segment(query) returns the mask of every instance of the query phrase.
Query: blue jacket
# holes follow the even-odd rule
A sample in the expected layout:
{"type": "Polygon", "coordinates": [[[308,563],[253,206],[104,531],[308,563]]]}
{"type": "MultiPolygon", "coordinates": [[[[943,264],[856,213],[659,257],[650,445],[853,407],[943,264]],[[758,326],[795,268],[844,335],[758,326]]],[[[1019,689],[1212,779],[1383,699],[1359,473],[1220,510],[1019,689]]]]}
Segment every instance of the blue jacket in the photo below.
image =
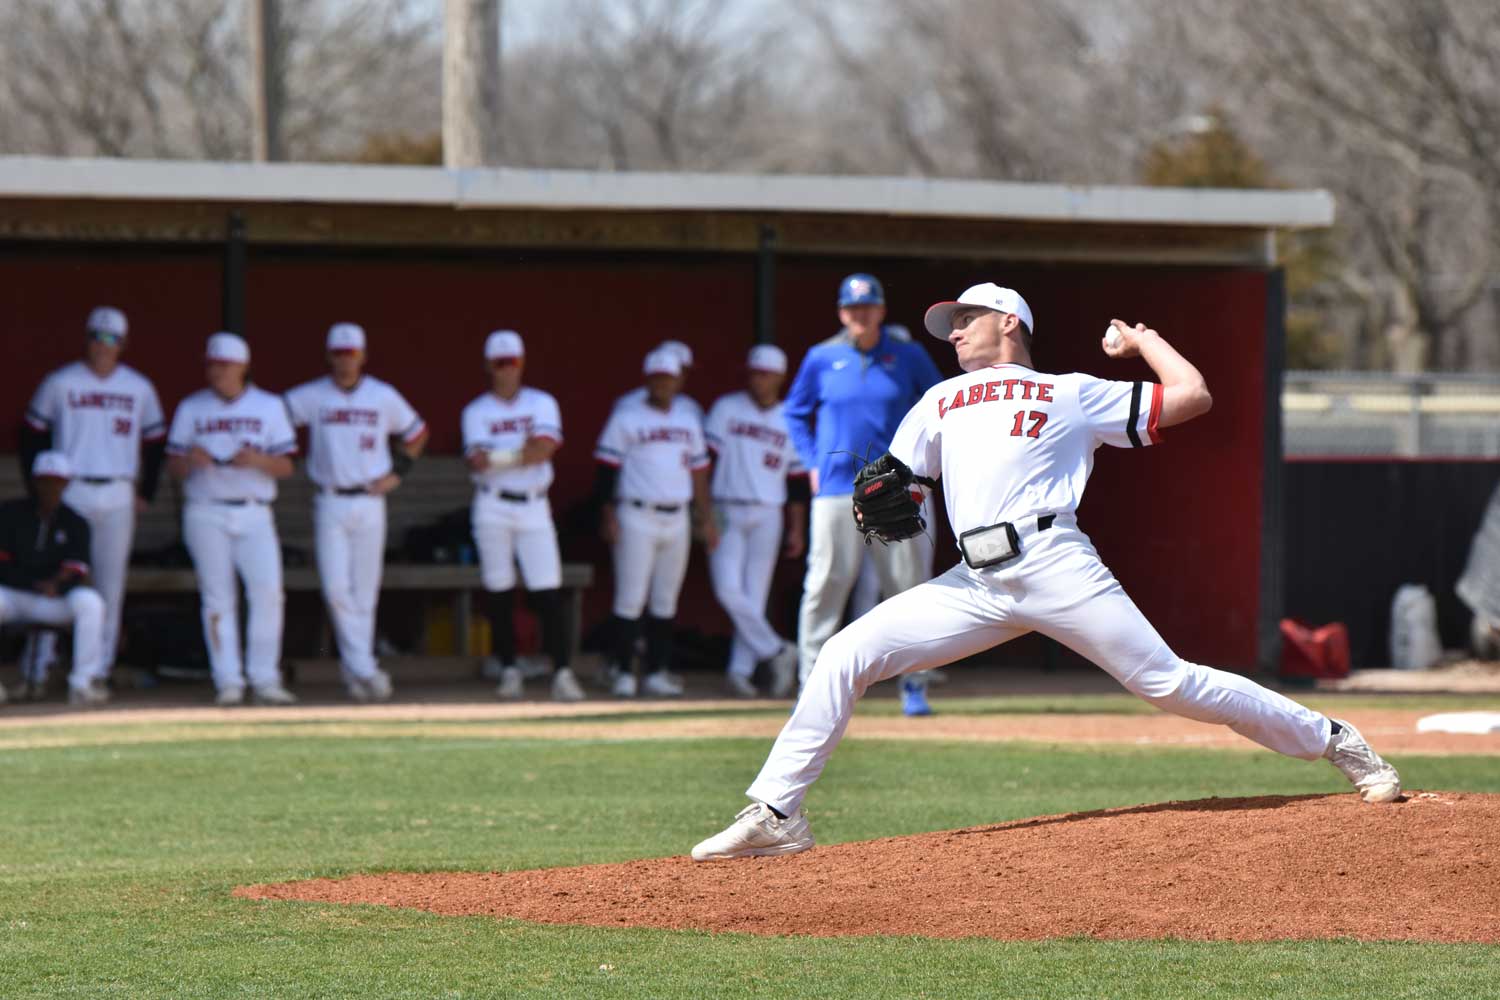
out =
{"type": "Polygon", "coordinates": [[[878,342],[869,353],[859,351],[845,332],[813,347],[804,358],[785,401],[784,411],[792,439],[805,468],[818,471],[819,495],[852,495],[854,474],[864,462],[886,451],[903,417],[928,389],[942,379],[929,354],[919,344],[893,338],[885,327],[878,342]]]}

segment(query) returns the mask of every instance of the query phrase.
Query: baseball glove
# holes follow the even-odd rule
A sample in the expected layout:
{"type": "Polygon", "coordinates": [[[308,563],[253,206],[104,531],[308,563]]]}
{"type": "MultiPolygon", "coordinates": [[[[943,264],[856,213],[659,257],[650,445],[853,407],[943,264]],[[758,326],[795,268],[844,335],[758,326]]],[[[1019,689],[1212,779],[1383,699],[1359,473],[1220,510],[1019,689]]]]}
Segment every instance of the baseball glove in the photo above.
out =
{"type": "Polygon", "coordinates": [[[867,545],[877,538],[885,543],[905,540],[923,532],[926,526],[920,512],[921,494],[916,487],[917,482],[929,482],[914,476],[910,468],[888,453],[863,466],[854,477],[853,511],[856,524],[867,545]]]}

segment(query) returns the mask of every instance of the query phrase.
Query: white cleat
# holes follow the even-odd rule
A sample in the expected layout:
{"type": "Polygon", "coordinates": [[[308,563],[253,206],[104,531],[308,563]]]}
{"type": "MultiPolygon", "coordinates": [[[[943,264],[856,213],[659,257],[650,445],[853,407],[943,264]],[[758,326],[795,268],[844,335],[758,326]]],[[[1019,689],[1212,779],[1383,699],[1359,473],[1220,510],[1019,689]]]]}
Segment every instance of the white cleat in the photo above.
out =
{"type": "Polygon", "coordinates": [[[1385,803],[1394,801],[1401,796],[1400,778],[1395,768],[1374,751],[1355,727],[1343,720],[1333,720],[1341,727],[1341,732],[1332,738],[1324,754],[1354,785],[1366,803],[1385,803]]]}
{"type": "Polygon", "coordinates": [[[376,669],[370,677],[365,679],[365,687],[370,701],[377,702],[387,702],[393,697],[393,685],[389,674],[380,669],[376,669]]]}
{"type": "Polygon", "coordinates": [[[576,702],[584,700],[586,696],[579,682],[570,667],[561,667],[554,672],[552,681],[551,696],[554,701],[565,702],[576,702]]]}
{"type": "Polygon", "coordinates": [[[637,694],[637,683],[635,675],[627,671],[622,671],[615,676],[611,686],[611,692],[615,697],[626,698],[634,698],[637,694]]]}
{"type": "Polygon", "coordinates": [[[103,705],[110,701],[110,693],[107,688],[98,684],[91,683],[81,686],[69,686],[68,702],[72,705],[93,707],[103,705]]]}
{"type": "Polygon", "coordinates": [[[516,700],[522,698],[524,694],[524,675],[520,668],[514,665],[509,665],[502,669],[500,682],[496,690],[497,697],[507,700],[516,700]]]}
{"type": "Polygon", "coordinates": [[[694,861],[726,860],[745,857],[774,856],[797,853],[812,848],[815,843],[804,811],[800,808],[792,815],[782,820],[764,803],[754,802],[738,813],[732,824],[724,831],[701,842],[692,849],[691,855],[694,861]]]}
{"type": "Polygon", "coordinates": [[[245,695],[243,687],[226,687],[218,691],[215,697],[215,704],[219,706],[236,706],[244,704],[245,695]]]}
{"type": "Polygon", "coordinates": [[[641,691],[644,695],[656,697],[681,697],[685,690],[680,681],[676,681],[665,671],[657,671],[646,675],[641,681],[641,691]]]}
{"type": "Polygon", "coordinates": [[[726,678],[726,686],[730,694],[734,697],[744,699],[759,699],[761,695],[751,679],[735,674],[728,674],[726,678]]]}
{"type": "Polygon", "coordinates": [[[789,697],[795,689],[797,678],[797,671],[799,659],[797,648],[788,642],[771,661],[770,666],[772,677],[771,696],[777,698],[789,697]]]}
{"type": "Polygon", "coordinates": [[[297,704],[298,698],[284,687],[279,685],[254,688],[252,692],[252,699],[255,704],[264,705],[288,705],[297,704]]]}

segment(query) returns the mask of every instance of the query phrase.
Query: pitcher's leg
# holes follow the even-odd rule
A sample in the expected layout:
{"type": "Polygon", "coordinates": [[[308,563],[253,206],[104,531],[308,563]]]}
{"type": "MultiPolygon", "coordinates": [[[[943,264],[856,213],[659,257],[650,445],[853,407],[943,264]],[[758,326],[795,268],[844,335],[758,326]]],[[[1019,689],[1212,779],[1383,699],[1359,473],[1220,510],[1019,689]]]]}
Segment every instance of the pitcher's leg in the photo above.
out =
{"type": "Polygon", "coordinates": [[[940,666],[1024,634],[1026,630],[998,621],[993,609],[975,602],[973,590],[964,584],[957,567],[937,579],[891,598],[829,639],[804,685],[793,713],[777,739],[764,766],[746,794],[785,815],[793,815],[843,734],[856,702],[871,684],[909,672],[940,666]]]}
{"type": "Polygon", "coordinates": [[[1175,655],[1121,587],[1050,617],[1048,621],[1035,623],[1036,630],[1052,637],[1103,668],[1131,692],[1166,711],[1206,723],[1221,724],[1263,746],[1289,756],[1311,760],[1322,756],[1329,743],[1331,730],[1329,719],[1243,676],[1186,661],[1175,655]]]}

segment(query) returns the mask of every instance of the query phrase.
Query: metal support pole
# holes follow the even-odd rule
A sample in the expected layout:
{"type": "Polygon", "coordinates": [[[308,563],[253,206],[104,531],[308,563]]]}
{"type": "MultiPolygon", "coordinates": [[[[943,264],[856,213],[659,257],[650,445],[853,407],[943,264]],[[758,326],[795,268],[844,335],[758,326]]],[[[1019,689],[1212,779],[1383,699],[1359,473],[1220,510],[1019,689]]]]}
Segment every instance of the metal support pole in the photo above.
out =
{"type": "Polygon", "coordinates": [[[237,212],[231,212],[228,217],[224,254],[221,311],[222,328],[226,331],[243,334],[245,325],[245,299],[247,250],[246,227],[243,217],[237,212]]]}
{"type": "Polygon", "coordinates": [[[771,225],[761,225],[759,233],[755,278],[755,341],[760,344],[770,344],[775,342],[775,256],[776,232],[771,225]]]}

